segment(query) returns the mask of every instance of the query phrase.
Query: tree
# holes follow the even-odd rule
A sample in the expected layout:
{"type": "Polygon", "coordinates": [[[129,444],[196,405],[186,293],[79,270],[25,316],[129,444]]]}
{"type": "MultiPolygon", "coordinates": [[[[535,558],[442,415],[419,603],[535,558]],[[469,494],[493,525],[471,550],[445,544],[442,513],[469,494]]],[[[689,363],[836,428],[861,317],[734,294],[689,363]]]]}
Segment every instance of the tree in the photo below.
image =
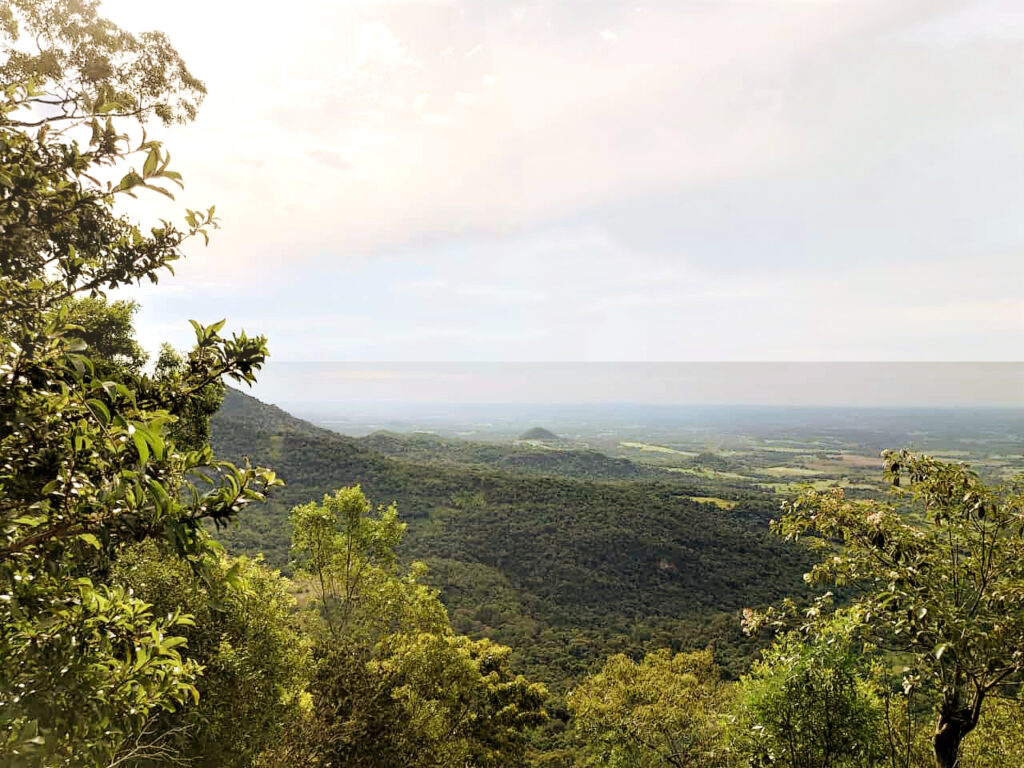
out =
{"type": "Polygon", "coordinates": [[[290,512],[293,531],[292,550],[298,571],[312,580],[325,626],[334,638],[350,633],[364,634],[373,643],[386,631],[397,628],[409,631],[434,631],[447,624],[447,617],[430,590],[417,583],[425,571],[422,566],[415,567],[405,579],[399,578],[395,552],[406,526],[399,522],[396,505],[377,507],[376,514],[358,485],[324,496],[322,505],[314,502],[296,507],[290,512]]]}
{"type": "Polygon", "coordinates": [[[400,761],[388,764],[429,767],[436,766],[478,766],[482,768],[517,768],[522,765],[527,731],[547,721],[543,706],[547,696],[546,688],[510,671],[509,664],[511,649],[486,639],[476,640],[447,631],[439,633],[403,633],[390,636],[382,642],[368,670],[384,682],[393,703],[395,720],[403,727],[391,729],[384,741],[400,761]]]}
{"type": "Polygon", "coordinates": [[[147,360],[147,355],[136,340],[133,323],[134,316],[139,307],[134,301],[120,301],[108,302],[104,297],[69,298],[65,321],[68,326],[78,326],[81,330],[74,331],[72,337],[80,339],[88,350],[95,366],[108,366],[104,372],[108,377],[123,380],[139,376],[147,360]]]}
{"type": "Polygon", "coordinates": [[[403,575],[394,556],[405,526],[398,522],[395,506],[373,508],[357,485],[324,497],[323,503],[302,505],[292,510],[293,548],[300,578],[305,578],[312,592],[313,669],[309,689],[312,705],[307,719],[298,723],[268,765],[330,764],[357,767],[520,766],[529,728],[544,722],[545,688],[509,671],[509,649],[486,640],[474,641],[454,634],[437,593],[422,583],[427,568],[416,563],[403,575]]]}
{"type": "Polygon", "coordinates": [[[110,578],[152,605],[158,616],[173,613],[192,616],[193,624],[179,630],[186,643],[188,659],[204,668],[194,683],[200,698],[195,706],[158,715],[147,725],[154,740],[160,739],[165,751],[190,765],[232,768],[252,765],[255,757],[278,742],[285,726],[301,704],[308,676],[308,647],[292,621],[295,600],[289,593],[289,583],[257,560],[221,556],[207,579],[198,577],[187,561],[165,552],[153,540],[132,546],[119,555],[110,578]]]}
{"type": "Polygon", "coordinates": [[[10,126],[21,129],[50,124],[72,124],[101,114],[111,118],[130,117],[143,121],[153,114],[165,123],[192,121],[207,90],[189,71],[164,34],[153,31],[134,36],[98,15],[99,0],[6,0],[0,8],[0,82],[5,84],[34,83],[45,90],[29,95],[22,106],[32,109],[32,114],[21,119],[9,118],[10,126]]]}
{"type": "Polygon", "coordinates": [[[696,768],[728,765],[724,743],[722,723],[725,694],[711,651],[673,654],[667,648],[647,654],[639,664],[622,654],[609,657],[600,672],[585,679],[568,697],[568,705],[574,716],[577,733],[591,748],[594,765],[696,768]]]}
{"type": "MultiPolygon", "coordinates": [[[[190,372],[203,367],[209,361],[203,361],[203,349],[194,348],[184,356],[168,344],[162,345],[150,376],[142,376],[143,368],[148,356],[136,340],[133,319],[139,307],[134,301],[109,301],[103,296],[92,297],[71,297],[66,303],[67,313],[65,321],[72,330],[72,338],[80,339],[89,351],[89,356],[101,377],[132,383],[137,395],[159,398],[161,392],[178,391],[187,386],[190,372]]],[[[210,420],[223,403],[226,388],[220,378],[192,391],[189,396],[168,404],[168,412],[176,418],[167,428],[167,435],[179,448],[200,449],[210,441],[210,420]]]]}
{"type": "Polygon", "coordinates": [[[808,631],[790,631],[777,638],[739,684],[738,711],[736,741],[752,765],[791,768],[869,767],[879,764],[884,754],[882,747],[883,705],[872,681],[868,660],[871,652],[856,637],[859,620],[857,612],[839,612],[824,622],[812,625],[808,631]]]}
{"type": "Polygon", "coordinates": [[[932,740],[936,765],[940,768],[956,767],[964,738],[978,726],[987,701],[1016,679],[1024,668],[1024,490],[1019,484],[1002,491],[986,486],[969,467],[902,451],[884,453],[885,469],[899,503],[848,500],[840,489],[822,493],[810,492],[786,506],[774,529],[791,540],[806,537],[823,558],[808,575],[809,581],[839,584],[854,592],[867,636],[880,647],[905,655],[910,661],[903,680],[905,689],[921,688],[935,696],[936,721],[932,740]]]}
{"type": "Polygon", "coordinates": [[[156,616],[148,603],[108,580],[109,568],[123,547],[140,540],[159,539],[202,574],[217,564],[205,522],[227,523],[277,481],[272,473],[215,461],[209,448],[177,445],[168,432],[188,403],[224,377],[250,382],[266,357],[265,339],[219,335],[223,323],[196,327],[197,342],[184,375],[172,382],[156,382],[125,366],[113,366],[102,334],[89,349],[89,330],[76,322],[77,300],[102,300],[105,291],[145,279],[153,282],[180,257],[183,243],[214,226],[213,212],[188,212],[184,230],[164,221],[147,232],[114,211],[118,196],[181,183],[158,141],[131,144],[114,123],[115,116],[189,118],[202,90],[161,35],[130,36],[96,16],[96,3],[88,0],[13,0],[0,7],[0,46],[7,57],[0,67],[0,385],[0,725],[0,762],[30,765],[103,765],[128,742],[145,749],[146,725],[155,714],[194,699],[199,665],[182,657],[184,615],[156,616]],[[141,154],[141,170],[129,169],[117,184],[100,182],[96,177],[131,162],[141,154]]]}
{"type": "MultiPolygon", "coordinates": [[[[198,450],[209,443],[211,418],[217,413],[225,398],[226,386],[220,378],[210,381],[200,388],[192,390],[190,396],[172,405],[172,412],[176,420],[168,429],[168,435],[179,447],[198,450]]],[[[192,372],[209,364],[204,351],[199,345],[184,356],[168,344],[163,344],[154,365],[153,375],[142,381],[157,392],[163,390],[180,391],[183,387],[187,388],[192,372]]]]}

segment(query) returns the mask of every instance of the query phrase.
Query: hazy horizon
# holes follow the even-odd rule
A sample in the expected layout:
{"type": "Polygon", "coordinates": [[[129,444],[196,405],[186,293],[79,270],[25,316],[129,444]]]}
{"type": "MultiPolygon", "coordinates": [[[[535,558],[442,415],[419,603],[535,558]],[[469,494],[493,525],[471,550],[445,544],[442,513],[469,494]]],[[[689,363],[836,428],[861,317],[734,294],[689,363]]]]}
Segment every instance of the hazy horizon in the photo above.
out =
{"type": "Polygon", "coordinates": [[[461,405],[534,404],[597,405],[601,404],[664,405],[832,407],[1024,408],[1024,363],[901,363],[647,362],[564,363],[364,362],[326,363],[275,362],[271,360],[251,394],[280,406],[314,407],[325,404],[461,405]]]}

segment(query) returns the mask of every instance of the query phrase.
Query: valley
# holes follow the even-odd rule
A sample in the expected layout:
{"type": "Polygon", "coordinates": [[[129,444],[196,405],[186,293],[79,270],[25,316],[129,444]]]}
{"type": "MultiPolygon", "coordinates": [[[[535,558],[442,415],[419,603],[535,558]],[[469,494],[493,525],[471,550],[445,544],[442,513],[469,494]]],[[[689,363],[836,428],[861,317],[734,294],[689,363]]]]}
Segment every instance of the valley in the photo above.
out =
{"type": "Polygon", "coordinates": [[[684,413],[667,409],[614,409],[538,414],[548,418],[540,428],[533,412],[490,427],[453,418],[416,422],[348,425],[354,436],[323,427],[339,425],[321,413],[319,426],[233,390],[211,424],[216,452],[235,461],[247,457],[275,469],[288,483],[265,504],[247,511],[240,524],[218,534],[233,553],[263,554],[270,563],[289,572],[287,510],[346,485],[358,483],[375,503],[396,503],[408,530],[400,555],[425,562],[458,631],[511,645],[520,669],[563,690],[610,653],[669,647],[679,650],[715,646],[717,659],[729,676],[744,669],[757,645],[740,632],[739,614],[744,607],[762,607],[800,592],[808,555],[767,532],[783,500],[810,486],[819,489],[840,485],[853,497],[884,498],[879,450],[912,443],[947,457],[963,457],[996,479],[1021,467],[1021,414],[991,411],[968,422],[958,413],[935,411],[930,419],[884,411],[842,412],[832,421],[819,409],[701,409],[684,413]]]}

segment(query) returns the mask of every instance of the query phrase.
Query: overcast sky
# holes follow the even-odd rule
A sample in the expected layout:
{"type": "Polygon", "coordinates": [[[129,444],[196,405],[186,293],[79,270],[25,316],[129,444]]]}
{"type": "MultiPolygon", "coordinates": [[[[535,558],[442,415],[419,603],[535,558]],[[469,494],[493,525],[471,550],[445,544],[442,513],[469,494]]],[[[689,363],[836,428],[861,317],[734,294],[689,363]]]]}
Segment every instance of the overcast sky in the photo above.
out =
{"type": "MultiPolygon", "coordinates": [[[[223,225],[208,248],[194,247],[175,278],[139,292],[143,341],[188,343],[190,317],[268,334],[276,360],[1019,360],[1024,328],[1024,6],[1020,0],[722,0],[647,2],[462,1],[356,2],[301,0],[270,4],[215,0],[104,0],[105,14],[125,27],[164,29],[211,93],[194,125],[160,131],[188,185],[178,206],[216,203],[223,225]]],[[[142,213],[174,214],[154,199],[142,213]]]]}

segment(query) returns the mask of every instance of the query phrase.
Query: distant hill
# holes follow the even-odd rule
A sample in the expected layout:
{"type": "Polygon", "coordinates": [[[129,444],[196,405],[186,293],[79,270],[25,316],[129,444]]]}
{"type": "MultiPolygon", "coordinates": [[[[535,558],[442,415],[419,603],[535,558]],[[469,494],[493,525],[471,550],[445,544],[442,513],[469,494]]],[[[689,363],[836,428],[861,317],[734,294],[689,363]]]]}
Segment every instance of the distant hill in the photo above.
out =
{"type": "Polygon", "coordinates": [[[328,431],[293,416],[275,405],[265,403],[232,387],[227,387],[221,408],[214,418],[214,424],[244,423],[247,428],[263,431],[273,431],[290,430],[310,434],[328,435],[328,431]]]}
{"type": "Polygon", "coordinates": [[[559,436],[544,428],[540,427],[534,427],[522,434],[519,439],[524,440],[556,441],[560,440],[559,436]]]}
{"type": "MultiPolygon", "coordinates": [[[[386,455],[371,445],[418,458],[431,450],[458,455],[456,442],[423,435],[407,437],[379,433],[359,440],[321,429],[241,393],[232,390],[212,424],[212,442],[217,455],[236,461],[247,455],[255,463],[272,467],[289,483],[262,506],[247,509],[238,525],[217,534],[233,552],[263,553],[273,565],[288,567],[288,509],[346,485],[360,483],[371,500],[397,504],[408,529],[401,551],[402,557],[426,560],[459,631],[490,636],[515,647],[523,669],[555,683],[574,677],[614,648],[666,645],[702,647],[718,634],[726,667],[738,668],[749,644],[739,635],[738,609],[770,603],[798,590],[806,561],[801,553],[768,533],[766,524],[776,507],[769,497],[745,497],[730,511],[690,500],[704,491],[683,483],[647,479],[595,480],[554,474],[577,471],[579,462],[634,472],[636,468],[593,452],[534,451],[546,472],[539,472],[528,454],[499,445],[489,457],[502,468],[446,460],[414,461],[386,455]],[[548,454],[573,456],[568,464],[544,465],[548,454]]],[[[470,444],[469,451],[482,451],[481,444],[470,444]]]]}
{"type": "Polygon", "coordinates": [[[402,434],[380,431],[356,440],[360,446],[400,459],[431,464],[461,464],[531,473],[583,479],[605,480],[656,479],[675,482],[679,477],[659,468],[646,467],[623,458],[614,458],[592,450],[541,450],[533,446],[477,442],[422,434],[402,434]]]}

